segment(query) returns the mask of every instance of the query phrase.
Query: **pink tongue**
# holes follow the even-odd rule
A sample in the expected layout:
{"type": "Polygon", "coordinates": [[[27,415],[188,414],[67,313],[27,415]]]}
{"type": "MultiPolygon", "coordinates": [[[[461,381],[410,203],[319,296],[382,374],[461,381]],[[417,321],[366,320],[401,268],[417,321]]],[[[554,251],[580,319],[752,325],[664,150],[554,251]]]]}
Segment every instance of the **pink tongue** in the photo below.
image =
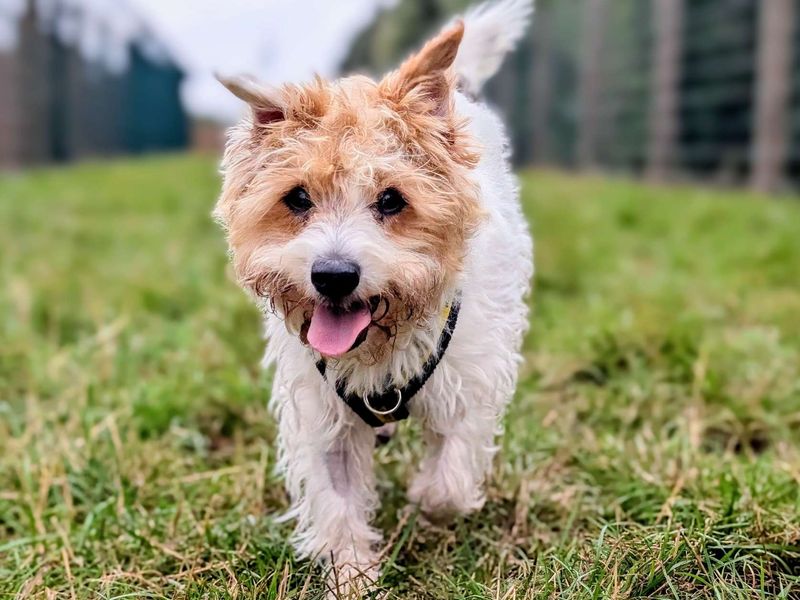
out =
{"type": "Polygon", "coordinates": [[[346,312],[334,312],[330,307],[320,304],[315,308],[307,335],[308,342],[316,350],[326,356],[336,357],[345,354],[355,343],[359,335],[371,323],[371,315],[369,309],[365,306],[346,312]]]}

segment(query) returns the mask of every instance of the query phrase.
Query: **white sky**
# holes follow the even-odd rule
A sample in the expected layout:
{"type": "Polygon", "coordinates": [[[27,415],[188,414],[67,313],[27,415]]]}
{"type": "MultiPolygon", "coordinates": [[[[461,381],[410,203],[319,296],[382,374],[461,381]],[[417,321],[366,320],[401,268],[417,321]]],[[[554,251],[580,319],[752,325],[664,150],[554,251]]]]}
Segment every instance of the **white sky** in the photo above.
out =
{"type": "Polygon", "coordinates": [[[131,0],[189,73],[183,92],[184,103],[192,114],[230,121],[236,120],[243,110],[242,104],[212,78],[215,71],[227,74],[250,73],[269,83],[306,80],[315,73],[332,76],[344,57],[355,34],[370,23],[380,6],[393,4],[396,0],[131,0]]]}

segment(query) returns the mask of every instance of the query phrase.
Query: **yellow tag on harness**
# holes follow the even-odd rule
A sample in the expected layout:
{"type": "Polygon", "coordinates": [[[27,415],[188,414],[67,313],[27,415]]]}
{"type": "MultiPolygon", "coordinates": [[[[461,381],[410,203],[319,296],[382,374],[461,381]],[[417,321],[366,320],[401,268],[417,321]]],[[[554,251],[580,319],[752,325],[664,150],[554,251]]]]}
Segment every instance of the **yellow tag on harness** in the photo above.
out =
{"type": "Polygon", "coordinates": [[[442,309],[440,313],[441,318],[446,321],[449,318],[452,307],[452,303],[447,303],[442,309]]]}

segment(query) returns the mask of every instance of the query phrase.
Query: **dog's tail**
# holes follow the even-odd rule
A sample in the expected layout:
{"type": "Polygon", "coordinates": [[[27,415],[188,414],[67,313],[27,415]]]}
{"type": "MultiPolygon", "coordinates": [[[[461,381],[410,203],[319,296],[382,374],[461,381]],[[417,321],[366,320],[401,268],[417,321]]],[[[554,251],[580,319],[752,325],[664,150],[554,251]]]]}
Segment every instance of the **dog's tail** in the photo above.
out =
{"type": "Polygon", "coordinates": [[[526,30],[533,12],[533,0],[490,0],[470,10],[463,16],[464,26],[464,35],[454,62],[454,69],[458,77],[460,88],[468,94],[478,96],[483,86],[499,69],[505,57],[515,46],[526,30]]]}

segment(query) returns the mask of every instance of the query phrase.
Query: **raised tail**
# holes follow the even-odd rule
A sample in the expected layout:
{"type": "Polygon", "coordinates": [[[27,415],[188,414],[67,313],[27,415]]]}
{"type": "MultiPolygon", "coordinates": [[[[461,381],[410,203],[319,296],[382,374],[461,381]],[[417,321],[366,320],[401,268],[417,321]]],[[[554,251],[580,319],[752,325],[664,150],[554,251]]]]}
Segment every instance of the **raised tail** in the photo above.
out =
{"type": "Polygon", "coordinates": [[[533,13],[533,0],[490,0],[470,10],[462,17],[464,22],[464,35],[453,66],[459,81],[459,87],[468,94],[478,96],[483,86],[499,69],[505,57],[515,46],[526,30],[533,13]]]}

